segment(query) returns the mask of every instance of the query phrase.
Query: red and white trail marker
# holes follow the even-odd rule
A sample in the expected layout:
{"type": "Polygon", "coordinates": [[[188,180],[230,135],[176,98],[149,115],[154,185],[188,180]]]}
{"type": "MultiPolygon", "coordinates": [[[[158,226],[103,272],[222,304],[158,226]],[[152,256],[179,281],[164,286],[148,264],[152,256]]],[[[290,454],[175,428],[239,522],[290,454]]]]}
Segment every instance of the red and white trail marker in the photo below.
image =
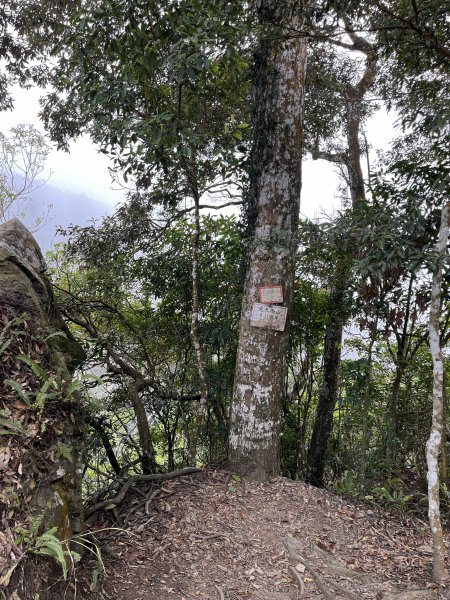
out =
{"type": "Polygon", "coordinates": [[[282,304],[284,299],[283,296],[283,286],[279,285],[269,285],[265,286],[259,287],[259,303],[264,304],[282,304]]]}

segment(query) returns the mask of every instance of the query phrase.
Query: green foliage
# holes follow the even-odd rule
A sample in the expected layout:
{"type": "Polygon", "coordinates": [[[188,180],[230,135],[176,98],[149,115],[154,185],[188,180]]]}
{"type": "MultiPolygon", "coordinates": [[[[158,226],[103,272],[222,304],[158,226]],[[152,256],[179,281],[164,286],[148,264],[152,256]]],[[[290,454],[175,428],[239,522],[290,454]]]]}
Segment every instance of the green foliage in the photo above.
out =
{"type": "Polygon", "coordinates": [[[73,457],[71,448],[66,444],[60,442],[60,443],[56,444],[54,447],[55,456],[63,458],[69,461],[69,462],[73,462],[73,457]]]}
{"type": "Polygon", "coordinates": [[[49,556],[55,560],[62,569],[64,580],[66,580],[68,571],[66,559],[69,558],[74,563],[80,560],[80,555],[72,550],[65,550],[63,544],[55,535],[57,531],[56,527],[49,530],[38,537],[29,551],[34,554],[42,556],[49,556]]]}
{"type": "Polygon", "coordinates": [[[59,540],[56,536],[57,528],[54,527],[43,533],[39,533],[42,523],[42,517],[35,517],[32,522],[29,531],[21,527],[16,528],[16,544],[23,549],[24,552],[41,556],[47,556],[52,558],[61,568],[64,580],[67,580],[68,570],[68,566],[67,561],[69,560],[72,566],[80,560],[81,555],[69,548],[68,542],[59,540]]]}
{"type": "Polygon", "coordinates": [[[31,392],[25,392],[17,382],[10,380],[5,381],[9,386],[18,393],[28,406],[37,412],[39,418],[41,418],[47,402],[58,398],[68,402],[72,401],[80,391],[84,389],[84,382],[80,379],[74,379],[69,383],[66,381],[67,375],[65,368],[60,368],[54,374],[46,372],[36,360],[24,355],[18,355],[16,358],[26,364],[36,376],[41,383],[41,387],[35,391],[31,392]]]}
{"type": "Polygon", "coordinates": [[[53,138],[65,147],[69,139],[86,129],[104,152],[112,156],[125,181],[132,177],[143,190],[154,185],[153,202],[167,207],[180,200],[179,191],[190,187],[194,177],[203,192],[219,174],[223,181],[241,168],[238,146],[242,148],[247,136],[247,123],[245,99],[248,92],[245,34],[241,28],[245,15],[239,4],[213,1],[184,0],[180,3],[114,0],[106,5],[91,1],[69,10],[69,26],[53,50],[58,59],[50,78],[55,90],[48,97],[42,114],[53,138]],[[78,52],[81,43],[84,52],[78,52]]]}
{"type": "Polygon", "coordinates": [[[370,494],[366,496],[366,499],[375,499],[380,502],[386,502],[390,505],[395,505],[399,507],[402,507],[409,503],[415,496],[411,494],[405,494],[402,480],[395,478],[389,478],[384,481],[382,486],[372,488],[370,494]]]}
{"type": "MultiPolygon", "coordinates": [[[[87,352],[86,370],[93,367],[108,385],[92,382],[98,387],[86,405],[87,419],[100,419],[121,464],[133,462],[137,458],[135,421],[129,395],[132,379],[121,371],[112,354],[122,357],[143,377],[152,378],[153,384],[139,394],[151,422],[153,442],[159,461],[173,468],[183,465],[186,427],[190,428],[198,395],[198,372],[190,336],[192,294],[191,265],[192,224],[186,219],[181,219],[162,231],[149,229],[137,239],[126,234],[133,225],[135,213],[123,210],[105,221],[102,229],[77,231],[66,248],[61,247],[51,257],[58,290],[58,300],[66,316],[73,324],[73,332],[83,343],[87,352]],[[109,246],[96,245],[96,241],[110,237],[121,231],[122,242],[111,253],[109,246]]],[[[204,460],[214,460],[223,455],[226,432],[226,416],[231,396],[240,308],[242,242],[238,225],[233,217],[204,215],[201,221],[200,251],[201,337],[205,353],[208,380],[210,385],[210,403],[201,436],[203,444],[201,454],[204,460]]],[[[85,480],[88,489],[112,467],[105,455],[101,437],[97,431],[89,444],[89,452],[96,467],[85,480]]]]}
{"type": "Polygon", "coordinates": [[[354,498],[359,498],[361,491],[357,476],[354,472],[350,471],[345,471],[339,478],[333,481],[332,485],[332,489],[346,496],[354,498]]]}
{"type": "Polygon", "coordinates": [[[419,3],[397,1],[390,3],[389,11],[374,11],[371,19],[374,27],[379,28],[378,39],[379,51],[384,60],[384,73],[382,91],[388,106],[395,106],[400,113],[404,127],[413,127],[417,130],[427,133],[438,133],[444,129],[448,123],[450,111],[450,102],[446,93],[449,55],[448,42],[450,30],[445,8],[439,0],[429,0],[419,3]]]}
{"type": "Polygon", "coordinates": [[[376,504],[384,506],[391,509],[394,508],[400,510],[414,512],[424,497],[421,493],[406,493],[404,483],[401,479],[388,477],[384,479],[382,485],[372,487],[369,493],[364,493],[360,485],[358,474],[352,471],[345,471],[341,476],[332,483],[332,489],[341,494],[350,498],[359,499],[376,504]]]}
{"type": "Polygon", "coordinates": [[[12,418],[12,414],[9,409],[5,408],[5,409],[0,410],[0,435],[24,435],[26,432],[19,420],[12,418]]]}

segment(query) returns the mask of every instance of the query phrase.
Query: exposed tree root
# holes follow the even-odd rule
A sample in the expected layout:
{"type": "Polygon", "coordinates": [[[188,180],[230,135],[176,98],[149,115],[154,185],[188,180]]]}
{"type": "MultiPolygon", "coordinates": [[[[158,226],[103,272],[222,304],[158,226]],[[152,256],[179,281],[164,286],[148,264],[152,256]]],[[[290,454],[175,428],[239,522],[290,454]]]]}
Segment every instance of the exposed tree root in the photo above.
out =
{"type": "Polygon", "coordinates": [[[309,572],[313,577],[315,581],[317,586],[324,596],[329,600],[335,600],[335,598],[331,591],[330,592],[324,580],[319,574],[306,560],[305,558],[298,553],[296,546],[296,542],[294,538],[290,536],[288,536],[282,539],[283,544],[287,550],[292,560],[293,560],[297,563],[302,563],[309,572]]]}
{"type": "Polygon", "coordinates": [[[328,552],[312,544],[310,550],[321,563],[326,575],[320,574],[311,564],[311,560],[306,558],[301,553],[300,542],[291,536],[287,536],[281,540],[289,555],[294,567],[290,567],[289,571],[295,578],[300,587],[300,593],[303,594],[303,582],[294,565],[301,563],[312,577],[321,593],[329,600],[336,600],[336,595],[353,600],[361,600],[361,593],[376,593],[376,597],[383,600],[435,600],[448,597],[440,595],[440,591],[431,589],[413,589],[398,591],[389,588],[369,575],[351,570],[341,563],[328,552]],[[339,578],[344,578],[353,582],[357,588],[357,593],[348,589],[335,580],[339,578]]]}
{"type": "Polygon", "coordinates": [[[138,482],[164,481],[191,474],[197,473],[202,471],[202,469],[194,467],[187,467],[187,468],[176,470],[172,472],[161,474],[135,475],[129,478],[122,486],[117,494],[114,498],[104,500],[87,508],[85,511],[85,517],[88,518],[98,511],[107,507],[108,506],[117,506],[122,503],[132,485],[138,482]]]}
{"type": "Polygon", "coordinates": [[[290,565],[289,570],[289,571],[298,584],[300,589],[300,596],[303,597],[305,590],[304,582],[302,578],[296,568],[290,565]]]}

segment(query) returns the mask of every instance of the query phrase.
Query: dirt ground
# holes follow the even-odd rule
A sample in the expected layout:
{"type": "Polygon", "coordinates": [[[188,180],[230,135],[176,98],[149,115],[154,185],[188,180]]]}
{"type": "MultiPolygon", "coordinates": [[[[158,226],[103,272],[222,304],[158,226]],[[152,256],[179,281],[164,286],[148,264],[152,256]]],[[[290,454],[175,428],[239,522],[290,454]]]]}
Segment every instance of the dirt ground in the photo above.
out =
{"type": "Polygon", "coordinates": [[[77,598],[96,600],[293,600],[319,598],[345,598],[375,600],[396,598],[406,600],[450,597],[445,589],[437,589],[431,582],[432,551],[427,522],[392,513],[388,514],[364,504],[356,503],[302,483],[279,478],[265,484],[244,482],[223,471],[207,471],[179,478],[155,487],[142,485],[121,507],[117,529],[103,529],[111,526],[103,522],[94,523],[94,528],[107,572],[94,588],[92,583],[93,559],[86,560],[83,575],[77,583],[77,598]]]}

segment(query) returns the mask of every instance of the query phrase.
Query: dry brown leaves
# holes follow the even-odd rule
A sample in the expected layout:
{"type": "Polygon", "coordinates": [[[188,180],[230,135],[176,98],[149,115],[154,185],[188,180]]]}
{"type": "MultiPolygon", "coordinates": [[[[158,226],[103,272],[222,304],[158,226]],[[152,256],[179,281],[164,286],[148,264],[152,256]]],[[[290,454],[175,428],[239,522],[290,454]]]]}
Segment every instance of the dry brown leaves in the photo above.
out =
{"type": "MultiPolygon", "coordinates": [[[[366,587],[360,598],[381,598],[380,589],[429,586],[431,563],[431,547],[426,525],[419,521],[386,514],[363,505],[349,502],[326,491],[280,478],[266,484],[233,481],[226,472],[211,472],[164,483],[157,496],[154,488],[142,488],[123,509],[123,519],[127,521],[127,528],[115,533],[97,534],[109,555],[107,576],[103,596],[85,587],[85,598],[107,598],[117,600],[188,600],[192,599],[243,600],[295,600],[300,598],[298,588],[289,571],[290,562],[280,540],[287,535],[294,536],[319,571],[323,562],[318,554],[321,549],[350,569],[369,574],[383,584],[371,590],[366,587]],[[146,499],[154,496],[149,506],[146,499]]],[[[303,598],[318,598],[317,587],[309,573],[304,570],[305,593],[303,598]]]]}

